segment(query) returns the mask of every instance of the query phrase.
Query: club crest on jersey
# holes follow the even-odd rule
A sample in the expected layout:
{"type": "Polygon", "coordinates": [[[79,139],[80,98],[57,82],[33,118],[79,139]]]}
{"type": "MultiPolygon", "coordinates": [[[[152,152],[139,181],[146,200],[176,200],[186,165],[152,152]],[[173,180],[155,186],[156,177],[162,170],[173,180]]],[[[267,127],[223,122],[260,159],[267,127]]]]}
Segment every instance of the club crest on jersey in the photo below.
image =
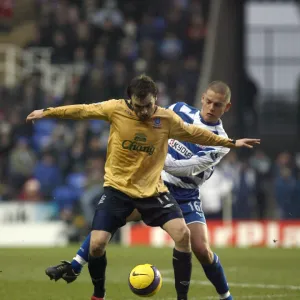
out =
{"type": "Polygon", "coordinates": [[[157,117],[153,119],[153,127],[156,128],[160,128],[161,126],[161,119],[158,117],[157,117]]]}

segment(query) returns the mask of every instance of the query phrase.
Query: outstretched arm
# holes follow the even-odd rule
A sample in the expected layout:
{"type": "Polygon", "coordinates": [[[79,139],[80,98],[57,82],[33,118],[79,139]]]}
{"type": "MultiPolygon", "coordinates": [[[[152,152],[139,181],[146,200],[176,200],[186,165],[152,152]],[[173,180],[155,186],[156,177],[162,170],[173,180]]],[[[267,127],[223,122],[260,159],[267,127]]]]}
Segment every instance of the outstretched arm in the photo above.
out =
{"type": "Polygon", "coordinates": [[[164,170],[170,174],[174,176],[195,176],[203,172],[213,166],[217,165],[225,155],[229,152],[229,148],[222,148],[218,149],[209,147],[198,152],[190,158],[188,159],[177,160],[173,158],[169,153],[165,161],[164,170]]]}
{"type": "Polygon", "coordinates": [[[202,128],[194,125],[188,124],[183,122],[181,118],[171,111],[169,111],[172,117],[170,118],[171,122],[170,127],[169,138],[173,138],[181,141],[185,141],[197,144],[211,146],[221,146],[229,148],[238,148],[242,147],[253,148],[254,145],[260,144],[260,139],[250,139],[246,138],[244,139],[234,140],[218,136],[208,130],[202,128]]]}
{"type": "Polygon", "coordinates": [[[83,104],[63,106],[52,108],[52,107],[44,109],[36,110],[28,115],[26,121],[33,121],[38,119],[47,118],[52,118],[71,119],[75,120],[86,119],[100,119],[104,120],[109,121],[116,105],[117,100],[110,100],[102,102],[93,104],[83,104]]]}

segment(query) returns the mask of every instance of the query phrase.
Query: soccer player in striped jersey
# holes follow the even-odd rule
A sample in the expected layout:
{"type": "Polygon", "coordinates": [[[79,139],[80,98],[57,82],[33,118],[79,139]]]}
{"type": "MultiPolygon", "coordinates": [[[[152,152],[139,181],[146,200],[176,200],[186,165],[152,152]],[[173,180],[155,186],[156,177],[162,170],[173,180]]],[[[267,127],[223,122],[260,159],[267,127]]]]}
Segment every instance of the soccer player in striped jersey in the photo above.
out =
{"type": "MultiPolygon", "coordinates": [[[[207,277],[215,287],[220,299],[232,300],[224,272],[218,256],[211,251],[208,241],[207,229],[205,217],[201,207],[201,202],[199,189],[203,182],[209,179],[213,172],[215,166],[230,150],[224,147],[210,146],[206,147],[188,142],[180,142],[174,139],[169,139],[169,145],[167,157],[165,161],[164,170],[161,175],[169,190],[180,206],[186,223],[190,230],[191,234],[191,242],[192,250],[202,266],[207,277]]],[[[220,118],[230,108],[231,104],[230,100],[231,94],[229,87],[224,83],[219,81],[215,81],[210,84],[202,97],[202,107],[201,111],[182,102],[171,105],[169,109],[174,111],[186,124],[192,124],[209,130],[222,137],[227,137],[222,125],[220,118]]],[[[71,263],[64,261],[59,265],[47,268],[45,273],[52,279],[58,280],[62,278],[69,283],[75,280],[80,273],[83,265],[87,263],[89,258],[90,234],[83,243],[71,263]]],[[[129,221],[136,220],[138,214],[134,213],[127,219],[129,221]]]]}
{"type": "MultiPolygon", "coordinates": [[[[223,147],[204,147],[200,145],[170,139],[168,153],[162,173],[162,177],[170,192],[179,204],[186,222],[191,232],[191,241],[192,251],[202,266],[206,276],[214,286],[220,298],[228,300],[233,299],[229,289],[223,268],[218,257],[210,248],[208,240],[208,236],[206,222],[200,197],[200,189],[202,184],[212,176],[215,167],[228,152],[230,149],[223,147]]],[[[169,107],[187,123],[196,125],[209,130],[222,137],[227,137],[220,118],[230,108],[231,104],[230,100],[231,94],[229,87],[225,83],[218,81],[210,83],[202,98],[202,107],[201,111],[182,102],[174,104],[169,107]]]]}

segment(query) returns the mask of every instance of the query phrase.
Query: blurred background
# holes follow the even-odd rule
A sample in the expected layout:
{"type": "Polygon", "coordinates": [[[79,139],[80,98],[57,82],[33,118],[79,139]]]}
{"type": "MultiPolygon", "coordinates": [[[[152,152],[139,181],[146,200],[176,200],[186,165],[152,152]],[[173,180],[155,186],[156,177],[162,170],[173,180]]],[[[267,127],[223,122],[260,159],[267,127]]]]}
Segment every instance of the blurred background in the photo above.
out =
{"type": "MultiPolygon", "coordinates": [[[[211,80],[224,80],[232,88],[232,109],[223,118],[224,128],[231,137],[260,137],[263,145],[253,151],[231,151],[217,168],[213,176],[201,189],[204,209],[211,228],[212,243],[219,245],[245,245],[245,236],[251,236],[246,245],[273,245],[269,237],[259,233],[272,230],[272,239],[284,236],[278,243],[284,246],[300,246],[300,10],[299,1],[173,0],[118,0],[2,0],[0,4],[0,224],[0,246],[29,245],[61,245],[80,240],[88,233],[96,202],[102,193],[103,176],[109,125],[101,121],[79,122],[44,119],[32,125],[24,123],[27,114],[33,110],[52,106],[98,102],[113,98],[124,98],[126,87],[132,77],[145,72],[155,79],[159,87],[158,104],[164,106],[181,100],[200,109],[201,95],[211,80]],[[237,237],[240,232],[240,238],[213,239],[215,230],[223,230],[230,228],[230,237],[237,237]],[[17,233],[22,229],[22,238],[17,233]]],[[[168,244],[169,240],[158,233],[154,239],[141,239],[146,229],[140,224],[126,226],[116,237],[114,241],[129,244],[142,243],[158,245],[168,244]]]]}

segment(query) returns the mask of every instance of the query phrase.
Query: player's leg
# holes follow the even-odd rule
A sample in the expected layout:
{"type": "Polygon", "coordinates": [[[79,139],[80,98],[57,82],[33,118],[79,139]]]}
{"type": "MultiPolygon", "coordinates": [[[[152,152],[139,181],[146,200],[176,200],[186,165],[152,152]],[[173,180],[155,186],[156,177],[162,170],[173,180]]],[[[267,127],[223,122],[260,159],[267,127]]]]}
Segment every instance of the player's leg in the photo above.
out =
{"type": "Polygon", "coordinates": [[[146,201],[137,201],[136,206],[142,216],[143,221],[150,226],[161,226],[171,237],[175,243],[175,247],[173,250],[173,264],[175,280],[175,286],[178,300],[186,300],[188,294],[192,268],[191,257],[190,232],[184,221],[182,213],[179,206],[174,198],[169,194],[164,194],[160,196],[144,199],[146,201]]]}
{"type": "Polygon", "coordinates": [[[221,263],[217,255],[213,253],[208,242],[207,225],[200,223],[192,223],[188,224],[191,234],[191,240],[192,250],[195,255],[202,266],[206,276],[214,286],[221,299],[229,300],[233,299],[229,292],[229,288],[225,274],[221,263]]]}
{"type": "MultiPolygon", "coordinates": [[[[80,247],[76,255],[73,259],[71,263],[72,268],[74,272],[78,276],[82,269],[84,265],[88,263],[90,240],[91,234],[89,234],[83,242],[80,247]]],[[[130,215],[130,216],[126,218],[126,222],[136,221],[141,220],[141,216],[137,210],[134,210],[130,215]]]]}
{"type": "MultiPolygon", "coordinates": [[[[107,264],[106,251],[106,247],[111,237],[111,233],[109,231],[101,230],[92,230],[91,234],[90,247],[88,267],[91,278],[94,286],[93,299],[104,299],[105,293],[105,288],[106,270],[107,264]]],[[[94,219],[98,219],[99,215],[96,211],[94,219]]],[[[103,215],[101,213],[101,218],[103,215]]]]}
{"type": "Polygon", "coordinates": [[[52,280],[53,279],[56,281],[62,278],[68,283],[75,281],[80,274],[81,271],[84,265],[88,263],[88,262],[90,243],[91,234],[89,234],[83,242],[77,252],[75,257],[73,258],[72,262],[62,260],[60,264],[53,266],[48,267],[45,271],[46,275],[52,280]]]}
{"type": "Polygon", "coordinates": [[[208,239],[208,234],[206,222],[204,215],[202,211],[200,203],[194,205],[192,200],[192,205],[187,206],[192,209],[188,211],[186,206],[183,208],[184,212],[184,217],[187,225],[190,230],[191,238],[191,245],[193,253],[201,264],[206,275],[209,280],[214,286],[221,299],[232,300],[227,282],[222,265],[217,255],[213,253],[210,247],[208,239]],[[192,207],[197,208],[197,210],[192,208],[192,207]]]}
{"type": "MultiPolygon", "coordinates": [[[[90,238],[91,234],[89,234],[83,242],[80,247],[76,255],[73,259],[71,263],[72,268],[74,272],[78,275],[81,271],[83,266],[88,263],[89,250],[90,244],[90,238]]],[[[136,221],[141,220],[141,216],[139,212],[135,209],[130,215],[130,216],[126,218],[126,222],[136,221]]]]}
{"type": "Polygon", "coordinates": [[[183,218],[177,218],[169,221],[165,223],[162,227],[171,237],[175,241],[175,246],[173,250],[173,265],[175,281],[175,286],[177,293],[178,300],[186,300],[187,298],[191,276],[192,268],[191,253],[190,236],[190,232],[183,218]]]}
{"type": "MultiPolygon", "coordinates": [[[[78,250],[75,256],[71,262],[63,260],[62,263],[57,265],[48,267],[45,271],[46,275],[48,275],[50,279],[56,281],[62,278],[68,283],[75,281],[80,274],[83,267],[88,263],[90,243],[91,232],[85,239],[78,250]]],[[[137,210],[134,210],[130,216],[125,220],[128,222],[133,221],[137,221],[141,219],[141,216],[137,210]]]]}
{"type": "Polygon", "coordinates": [[[91,233],[89,233],[89,234],[85,239],[81,245],[71,263],[72,268],[75,274],[79,275],[84,265],[88,264],[89,254],[90,243],[91,237],[91,233]]]}
{"type": "Polygon", "coordinates": [[[106,247],[110,240],[113,233],[119,228],[126,224],[126,218],[132,213],[133,209],[132,199],[115,189],[108,187],[110,188],[104,188],[104,194],[98,204],[95,213],[92,226],[89,254],[89,259],[88,266],[90,274],[94,287],[94,291],[92,300],[100,300],[104,299],[105,293],[105,278],[107,262],[106,253],[106,247]]]}

